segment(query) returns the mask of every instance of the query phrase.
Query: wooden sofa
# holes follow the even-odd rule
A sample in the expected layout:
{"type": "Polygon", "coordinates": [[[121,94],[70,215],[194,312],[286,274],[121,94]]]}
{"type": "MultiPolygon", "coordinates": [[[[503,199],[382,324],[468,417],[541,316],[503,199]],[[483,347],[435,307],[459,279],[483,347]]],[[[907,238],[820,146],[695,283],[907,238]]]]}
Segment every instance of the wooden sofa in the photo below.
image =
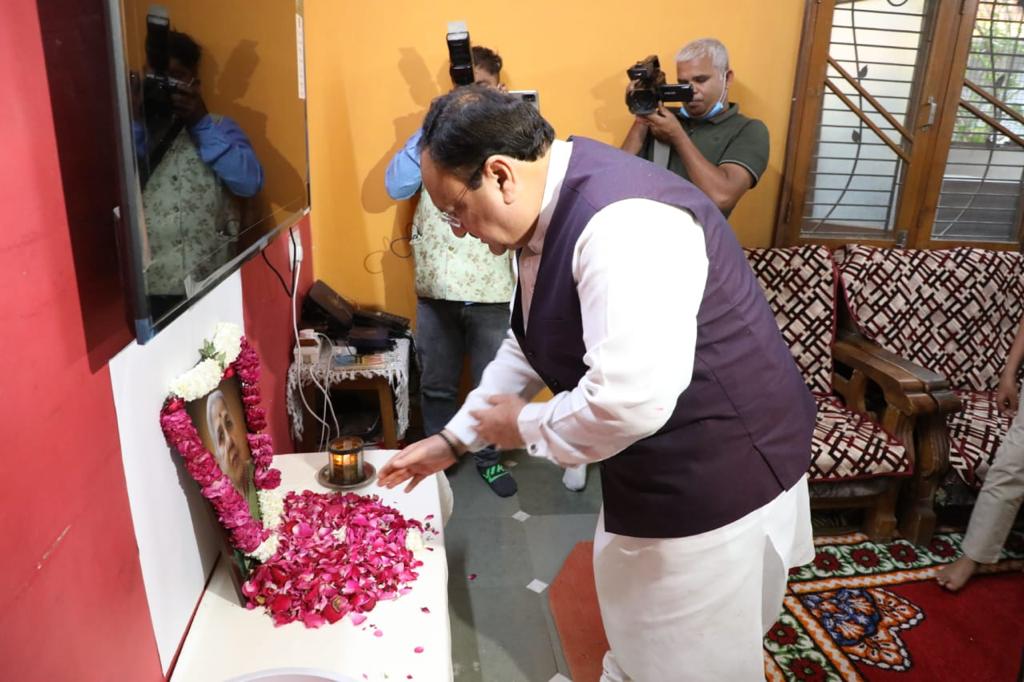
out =
{"type": "MultiPolygon", "coordinates": [[[[813,508],[864,508],[863,530],[873,540],[891,539],[897,527],[896,509],[902,485],[908,479],[915,486],[920,473],[928,482],[935,471],[945,470],[943,407],[935,400],[939,396],[956,402],[942,376],[921,368],[851,331],[837,328],[840,315],[837,269],[828,248],[821,246],[803,246],[787,248],[747,249],[747,258],[772,308],[782,334],[819,407],[809,470],[813,508]]],[[[900,520],[900,532],[918,544],[929,541],[935,525],[931,504],[909,504],[900,520]]],[[[916,500],[929,492],[924,488],[911,496],[916,500]]]]}
{"type": "Polygon", "coordinates": [[[929,391],[939,410],[926,418],[940,426],[919,432],[918,454],[926,453],[925,463],[916,470],[905,498],[905,509],[923,519],[932,509],[932,501],[972,503],[972,496],[963,491],[977,491],[1012,420],[999,414],[994,399],[1000,374],[1024,310],[1024,257],[1019,253],[968,248],[929,251],[884,249],[850,244],[833,253],[839,267],[853,326],[863,338],[948,378],[948,387],[932,386],[929,391]],[[942,451],[948,449],[949,468],[942,467],[942,451]]]}

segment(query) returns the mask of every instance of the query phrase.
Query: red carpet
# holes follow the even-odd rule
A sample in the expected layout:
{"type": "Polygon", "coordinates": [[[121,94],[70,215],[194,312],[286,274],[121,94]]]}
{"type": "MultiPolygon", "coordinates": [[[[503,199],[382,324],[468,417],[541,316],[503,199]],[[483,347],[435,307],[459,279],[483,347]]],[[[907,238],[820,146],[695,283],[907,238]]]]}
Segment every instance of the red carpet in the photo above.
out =
{"type": "Polygon", "coordinates": [[[549,603],[573,682],[599,681],[602,669],[602,659],[608,647],[600,616],[592,567],[593,542],[579,542],[570,553],[548,591],[549,603]]]}
{"type": "MultiPolygon", "coordinates": [[[[897,682],[967,681],[974,680],[989,682],[1018,680],[1024,647],[1024,537],[1013,535],[1001,560],[990,573],[976,576],[959,594],[949,594],[933,581],[936,568],[959,554],[960,534],[940,534],[926,549],[901,541],[876,545],[857,535],[820,539],[815,561],[792,572],[783,614],[765,639],[766,678],[774,681],[877,680],[897,682]]],[[[600,677],[602,657],[607,647],[596,598],[591,564],[592,542],[575,546],[549,590],[550,606],[574,682],[596,682],[600,677]]]]}

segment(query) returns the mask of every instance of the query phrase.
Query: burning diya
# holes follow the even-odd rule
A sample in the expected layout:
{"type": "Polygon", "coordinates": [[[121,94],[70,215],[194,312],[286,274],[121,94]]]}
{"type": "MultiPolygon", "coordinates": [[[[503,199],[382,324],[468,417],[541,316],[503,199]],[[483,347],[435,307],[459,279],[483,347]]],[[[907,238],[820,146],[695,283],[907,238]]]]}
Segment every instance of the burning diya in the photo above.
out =
{"type": "Polygon", "coordinates": [[[364,444],[361,438],[349,436],[333,439],[328,446],[328,463],[318,471],[318,482],[327,487],[335,489],[353,489],[366,485],[374,480],[377,472],[372,464],[364,460],[364,444]]]}

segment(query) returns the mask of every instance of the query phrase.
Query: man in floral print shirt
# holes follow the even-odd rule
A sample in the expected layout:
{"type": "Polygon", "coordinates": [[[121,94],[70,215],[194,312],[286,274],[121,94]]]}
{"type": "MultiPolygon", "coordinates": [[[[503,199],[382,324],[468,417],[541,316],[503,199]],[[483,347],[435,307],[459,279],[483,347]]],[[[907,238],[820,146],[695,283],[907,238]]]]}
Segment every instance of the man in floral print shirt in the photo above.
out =
{"type": "MultiPolygon", "coordinates": [[[[421,186],[419,142],[422,132],[418,130],[392,159],[386,173],[385,183],[389,196],[398,200],[410,198],[419,192],[420,196],[413,223],[412,241],[415,263],[415,283],[418,298],[416,340],[417,354],[421,372],[421,405],[426,435],[439,432],[458,411],[460,382],[464,359],[468,355],[474,387],[478,384],[484,367],[493,359],[508,330],[509,305],[515,286],[511,252],[497,257],[478,240],[457,238],[441,213],[421,186]]],[[[517,493],[517,483],[499,461],[499,451],[491,446],[473,454],[475,463],[481,476],[498,496],[507,497],[517,493]]],[[[473,49],[475,79],[477,83],[504,89],[500,82],[501,58],[496,52],[476,45],[473,49]]]]}

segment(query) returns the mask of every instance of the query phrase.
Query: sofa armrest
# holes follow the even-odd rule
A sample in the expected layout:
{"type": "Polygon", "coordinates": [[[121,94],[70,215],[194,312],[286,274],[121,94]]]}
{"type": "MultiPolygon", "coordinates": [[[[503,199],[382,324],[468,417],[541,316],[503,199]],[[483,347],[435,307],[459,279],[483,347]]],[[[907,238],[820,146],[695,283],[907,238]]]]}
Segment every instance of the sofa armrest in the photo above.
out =
{"type": "Polygon", "coordinates": [[[876,343],[854,332],[841,330],[838,335],[840,340],[851,346],[861,349],[875,357],[899,368],[906,374],[914,377],[929,391],[949,390],[950,386],[947,379],[942,375],[921,366],[903,357],[885,349],[876,343]]]}
{"type": "Polygon", "coordinates": [[[846,397],[851,407],[864,411],[863,392],[865,387],[860,385],[866,380],[873,382],[882,390],[887,403],[909,416],[915,416],[958,409],[959,401],[949,388],[947,381],[939,375],[916,365],[856,335],[841,333],[833,346],[833,360],[853,369],[854,375],[849,379],[835,376],[835,388],[846,397]]]}
{"type": "Polygon", "coordinates": [[[945,415],[963,410],[963,402],[956,396],[945,377],[913,363],[909,360],[853,332],[841,332],[833,350],[833,357],[854,370],[859,369],[855,364],[865,365],[878,375],[871,375],[863,370],[868,379],[879,385],[886,394],[886,399],[899,407],[901,402],[897,396],[901,393],[914,396],[913,402],[918,402],[920,393],[927,394],[933,403],[933,408],[923,410],[925,403],[917,410],[905,413],[909,415],[929,413],[939,413],[945,415]]]}
{"type": "Polygon", "coordinates": [[[950,388],[945,378],[890,352],[854,333],[841,333],[833,348],[833,360],[850,368],[852,372],[850,379],[835,375],[833,385],[852,409],[866,412],[865,398],[868,382],[874,383],[882,390],[886,404],[879,417],[883,427],[900,440],[913,456],[914,470],[910,480],[905,483],[900,503],[899,526],[902,535],[916,544],[927,543],[935,529],[934,497],[935,491],[948,466],[949,441],[946,426],[947,414],[961,409],[961,401],[950,388]]]}

